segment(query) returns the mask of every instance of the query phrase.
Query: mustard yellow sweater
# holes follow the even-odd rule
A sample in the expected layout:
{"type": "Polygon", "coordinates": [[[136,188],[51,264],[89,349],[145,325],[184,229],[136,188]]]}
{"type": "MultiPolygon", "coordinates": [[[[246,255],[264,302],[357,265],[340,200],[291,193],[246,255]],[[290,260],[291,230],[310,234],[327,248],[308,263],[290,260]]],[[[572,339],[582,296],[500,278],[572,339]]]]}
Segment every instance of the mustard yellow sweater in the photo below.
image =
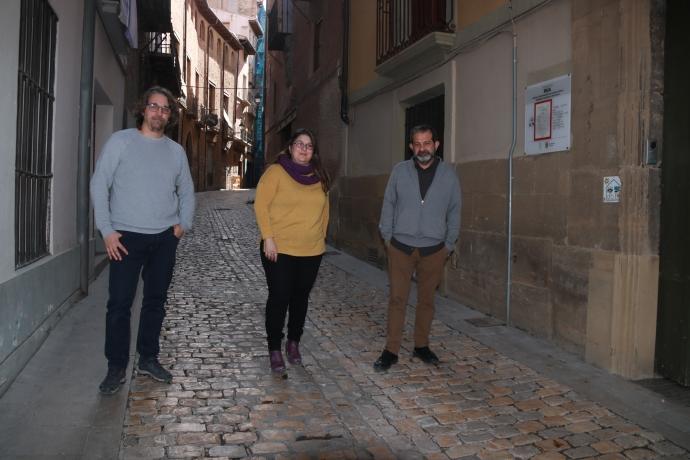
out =
{"type": "Polygon", "coordinates": [[[279,253],[295,256],[313,256],[325,253],[325,239],[329,216],[329,201],[320,184],[303,185],[292,179],[282,166],[274,163],[264,172],[257,187],[254,206],[257,221],[262,239],[273,238],[279,253]]]}

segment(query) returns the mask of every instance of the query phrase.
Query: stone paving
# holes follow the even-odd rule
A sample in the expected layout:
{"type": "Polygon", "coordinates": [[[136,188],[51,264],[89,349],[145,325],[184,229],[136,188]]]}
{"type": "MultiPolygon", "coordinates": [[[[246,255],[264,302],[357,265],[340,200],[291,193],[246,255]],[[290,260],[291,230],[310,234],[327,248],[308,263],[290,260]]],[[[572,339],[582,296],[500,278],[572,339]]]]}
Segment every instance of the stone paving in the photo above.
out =
{"type": "Polygon", "coordinates": [[[644,430],[595,403],[585,400],[567,387],[543,376],[435,320],[431,345],[442,361],[438,366],[429,366],[411,357],[411,342],[404,341],[399,363],[387,373],[376,373],[371,366],[384,344],[386,293],[337,268],[325,258],[312,297],[302,347],[304,366],[289,366],[287,378],[274,377],[269,370],[263,322],[266,286],[258,254],[258,235],[251,205],[252,192],[214,192],[199,194],[195,229],[181,243],[161,343],[161,362],[172,369],[174,381],[168,386],[138,375],[131,383],[120,458],[382,459],[575,459],[595,457],[609,459],[688,458],[688,453],[655,433],[644,430]]]}

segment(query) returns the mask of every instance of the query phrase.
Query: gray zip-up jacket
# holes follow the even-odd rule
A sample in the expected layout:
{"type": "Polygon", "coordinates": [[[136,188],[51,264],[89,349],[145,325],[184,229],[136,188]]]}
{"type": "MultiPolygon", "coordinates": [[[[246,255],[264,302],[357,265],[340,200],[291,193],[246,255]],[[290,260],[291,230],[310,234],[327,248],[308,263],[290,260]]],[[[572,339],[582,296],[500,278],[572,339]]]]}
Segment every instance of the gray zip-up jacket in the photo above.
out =
{"type": "Polygon", "coordinates": [[[440,159],[432,182],[423,201],[420,192],[418,175],[413,159],[399,163],[394,167],[385,190],[379,226],[382,237],[388,242],[393,237],[403,244],[414,247],[423,247],[432,246],[443,242],[448,250],[452,251],[458,238],[460,227],[461,193],[459,180],[454,170],[440,159]]]}
{"type": "Polygon", "coordinates": [[[126,129],[114,133],[106,143],[98,160],[91,182],[91,197],[93,202],[96,226],[104,237],[117,230],[121,230],[147,234],[159,233],[179,223],[186,232],[191,228],[195,205],[194,188],[186,155],[182,147],[177,143],[165,136],[155,139],[144,136],[136,129],[126,129]]]}

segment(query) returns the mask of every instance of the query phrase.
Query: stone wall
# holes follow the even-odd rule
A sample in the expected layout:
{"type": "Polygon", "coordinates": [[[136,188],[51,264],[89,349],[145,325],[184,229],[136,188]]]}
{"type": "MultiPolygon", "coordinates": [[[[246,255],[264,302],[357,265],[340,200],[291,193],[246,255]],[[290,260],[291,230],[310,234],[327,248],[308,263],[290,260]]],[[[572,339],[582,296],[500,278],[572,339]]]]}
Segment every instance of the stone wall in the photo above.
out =
{"type": "Polygon", "coordinates": [[[381,267],[385,266],[385,253],[383,243],[378,228],[381,206],[388,175],[376,175],[374,176],[350,177],[342,177],[338,180],[337,185],[332,194],[337,207],[337,212],[332,214],[329,235],[336,246],[361,259],[366,260],[375,265],[381,267]]]}

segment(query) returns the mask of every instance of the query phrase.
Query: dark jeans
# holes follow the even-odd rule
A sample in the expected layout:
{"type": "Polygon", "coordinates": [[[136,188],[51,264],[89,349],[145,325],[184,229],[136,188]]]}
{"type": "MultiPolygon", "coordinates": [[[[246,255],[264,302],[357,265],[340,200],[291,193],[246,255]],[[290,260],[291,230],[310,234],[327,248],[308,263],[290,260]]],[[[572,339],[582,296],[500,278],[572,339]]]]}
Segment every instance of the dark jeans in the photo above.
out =
{"type": "Polygon", "coordinates": [[[129,253],[123,256],[121,261],[111,260],[109,278],[109,299],[107,304],[105,354],[110,367],[127,367],[129,356],[131,307],[135,296],[140,272],[144,283],[143,297],[136,348],[142,359],[158,357],[160,332],[165,313],[164,305],[167,299],[167,292],[172,278],[178,239],[171,228],[159,234],[145,234],[123,231],[120,241],[129,253]]]}
{"type": "Polygon", "coordinates": [[[266,276],[269,294],[266,306],[266,319],[265,323],[268,341],[268,351],[280,350],[286,316],[289,310],[287,338],[299,342],[302,335],[307,313],[309,294],[315,281],[321,261],[323,255],[301,257],[288,255],[279,253],[276,262],[271,262],[264,256],[262,243],[260,250],[262,263],[266,276]]]}

